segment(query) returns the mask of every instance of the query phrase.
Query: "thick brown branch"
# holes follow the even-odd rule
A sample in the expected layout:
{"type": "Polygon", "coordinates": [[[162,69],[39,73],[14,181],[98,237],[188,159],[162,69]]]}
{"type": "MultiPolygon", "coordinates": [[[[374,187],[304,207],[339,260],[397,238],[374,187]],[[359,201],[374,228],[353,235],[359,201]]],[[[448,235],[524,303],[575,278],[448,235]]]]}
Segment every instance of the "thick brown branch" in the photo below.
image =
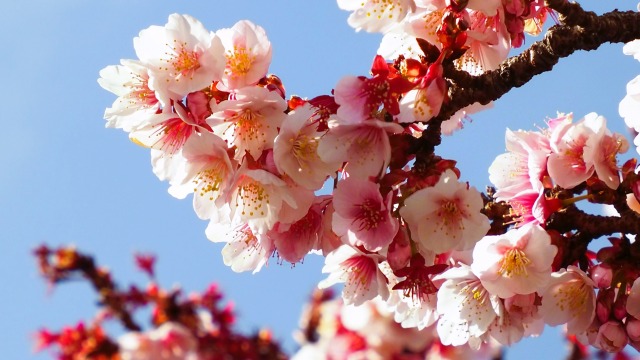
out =
{"type": "Polygon", "coordinates": [[[616,233],[635,234],[640,234],[640,217],[636,214],[625,214],[628,216],[604,216],[588,214],[580,210],[573,205],[552,215],[547,224],[547,229],[559,231],[561,233],[577,230],[591,240],[599,237],[616,233]]]}
{"type": "Polygon", "coordinates": [[[454,71],[452,66],[448,66],[445,70],[445,77],[450,80],[450,101],[443,106],[438,117],[432,120],[440,121],[448,119],[457,111],[476,102],[486,104],[499,98],[514,88],[524,85],[536,75],[550,71],[560,58],[566,57],[578,50],[593,50],[605,43],[624,43],[640,38],[640,13],[634,12],[619,12],[618,10],[596,17],[590,21],[588,27],[563,25],[556,25],[549,30],[541,41],[532,44],[530,48],[519,55],[505,60],[498,69],[487,72],[479,76],[473,76],[460,71],[454,71]]]}

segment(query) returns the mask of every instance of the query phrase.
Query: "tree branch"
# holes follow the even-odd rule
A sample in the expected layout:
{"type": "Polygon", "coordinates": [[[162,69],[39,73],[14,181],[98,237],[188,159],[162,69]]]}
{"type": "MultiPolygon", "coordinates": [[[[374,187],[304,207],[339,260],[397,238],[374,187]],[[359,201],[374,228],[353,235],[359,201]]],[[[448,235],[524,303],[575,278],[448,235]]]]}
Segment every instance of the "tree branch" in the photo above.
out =
{"type": "Polygon", "coordinates": [[[535,43],[528,49],[521,54],[505,60],[498,69],[475,76],[454,69],[453,65],[448,65],[445,69],[445,76],[449,81],[449,93],[450,101],[443,105],[437,118],[430,120],[440,122],[449,118],[457,111],[476,102],[486,104],[499,98],[514,88],[524,85],[536,75],[550,71],[560,58],[566,57],[578,50],[593,50],[605,43],[624,43],[640,38],[640,13],[628,11],[622,12],[616,10],[599,16],[577,9],[570,4],[563,3],[559,5],[560,0],[550,2],[568,15],[562,18],[571,23],[577,23],[585,26],[557,25],[549,29],[542,40],[535,43]]]}

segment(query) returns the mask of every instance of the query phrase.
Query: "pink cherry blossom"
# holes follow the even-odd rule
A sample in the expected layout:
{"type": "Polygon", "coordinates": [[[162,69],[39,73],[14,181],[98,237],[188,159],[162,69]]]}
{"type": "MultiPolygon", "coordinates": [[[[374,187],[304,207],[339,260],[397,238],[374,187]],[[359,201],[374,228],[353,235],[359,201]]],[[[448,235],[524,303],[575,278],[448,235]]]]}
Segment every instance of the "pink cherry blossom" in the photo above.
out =
{"type": "Polygon", "coordinates": [[[243,165],[237,172],[234,180],[229,189],[227,202],[229,203],[231,211],[231,218],[233,222],[237,222],[248,223],[251,228],[254,232],[262,234],[271,229],[279,219],[278,215],[284,201],[293,207],[297,207],[295,201],[289,194],[287,184],[282,180],[276,176],[262,169],[250,169],[243,165]]]}
{"type": "Polygon", "coordinates": [[[470,28],[467,32],[467,42],[466,44],[469,48],[462,57],[455,61],[458,67],[474,75],[478,75],[486,71],[497,69],[500,63],[506,59],[511,48],[509,33],[500,15],[493,16],[489,16],[479,11],[469,11],[470,21],[470,28]]]}
{"type": "Polygon", "coordinates": [[[414,0],[387,0],[383,1],[373,0],[338,0],[338,5],[342,10],[353,11],[348,19],[349,25],[358,31],[363,30],[370,32],[385,32],[403,20],[409,11],[415,8],[414,0]]]}
{"type": "Polygon", "coordinates": [[[320,189],[328,177],[339,169],[342,163],[325,163],[318,154],[318,146],[321,138],[325,132],[319,132],[315,121],[316,111],[311,105],[306,104],[287,114],[273,145],[275,162],[279,172],[288,176],[303,187],[312,190],[320,189]]]}
{"type": "Polygon", "coordinates": [[[407,79],[399,74],[395,68],[386,62],[382,56],[376,54],[371,68],[372,78],[349,76],[344,77],[336,84],[334,92],[335,96],[335,102],[340,106],[337,111],[337,116],[346,123],[356,124],[375,117],[381,106],[392,115],[397,115],[399,111],[398,96],[412,89],[415,85],[407,79]]]}
{"type": "Polygon", "coordinates": [[[551,244],[550,236],[538,225],[528,224],[518,228],[509,230],[506,234],[485,237],[478,242],[473,251],[473,262],[471,266],[474,272],[480,279],[484,287],[490,292],[502,298],[507,298],[517,294],[526,295],[542,289],[546,287],[551,278],[551,265],[557,252],[557,247],[551,244]]]}
{"type": "Polygon", "coordinates": [[[345,304],[361,305],[366,301],[379,296],[384,300],[388,299],[389,293],[387,285],[386,278],[377,265],[384,258],[376,254],[365,254],[359,250],[348,245],[343,245],[327,255],[322,272],[330,274],[327,278],[319,282],[318,287],[321,289],[327,288],[337,283],[344,283],[342,294],[345,304]]]}
{"type": "Polygon", "coordinates": [[[108,66],[100,71],[100,78],[97,80],[100,86],[118,96],[111,108],[107,108],[103,117],[107,120],[106,127],[111,128],[120,128],[127,132],[132,131],[148,120],[148,118],[160,110],[160,103],[156,97],[155,92],[149,89],[149,69],[136,60],[121,60],[121,65],[114,65],[108,66]]]}
{"type": "Polygon", "coordinates": [[[189,93],[186,98],[186,106],[180,101],[175,102],[173,107],[174,113],[168,110],[150,117],[148,121],[142,124],[130,133],[130,137],[134,142],[153,149],[161,150],[170,156],[180,151],[188,139],[194,134],[200,132],[209,132],[212,130],[206,122],[206,118],[211,114],[208,98],[202,91],[189,93]]]}
{"type": "Polygon", "coordinates": [[[214,113],[206,120],[214,132],[227,141],[229,147],[235,146],[237,148],[235,158],[239,161],[248,153],[255,159],[259,158],[264,150],[272,148],[274,140],[278,133],[278,128],[286,116],[284,112],[287,107],[286,102],[276,93],[261,87],[245,87],[236,92],[231,99],[220,102],[215,108],[214,113]]]}
{"type": "Polygon", "coordinates": [[[228,218],[211,219],[205,232],[208,239],[213,242],[222,242],[226,243],[222,250],[223,261],[225,265],[230,267],[234,272],[240,272],[251,271],[256,274],[267,262],[273,253],[275,249],[272,239],[267,235],[254,232],[247,223],[237,222],[232,223],[228,218]]]}
{"type": "Polygon", "coordinates": [[[289,224],[278,222],[271,231],[268,232],[268,236],[273,240],[279,256],[283,259],[293,264],[303,259],[305,255],[318,246],[318,242],[323,230],[322,225],[322,203],[316,202],[301,219],[289,224]]]}
{"type": "Polygon", "coordinates": [[[435,186],[421,189],[410,195],[404,202],[404,206],[400,208],[400,214],[407,223],[410,230],[412,239],[416,242],[418,249],[426,255],[431,251],[438,253],[442,253],[452,250],[464,250],[471,249],[487,232],[490,226],[487,217],[480,213],[483,203],[478,191],[463,183],[459,183],[454,171],[448,170],[443,173],[435,186]]]}
{"type": "Polygon", "coordinates": [[[521,226],[530,223],[536,224],[544,227],[547,219],[556,211],[560,209],[562,205],[560,200],[554,198],[548,199],[545,195],[545,190],[536,191],[531,189],[520,192],[508,200],[509,205],[512,207],[512,214],[517,222],[517,226],[521,226]]]}
{"type": "Polygon", "coordinates": [[[372,176],[377,177],[381,175],[390,162],[391,156],[391,148],[388,133],[401,133],[404,129],[398,124],[385,122],[377,120],[370,120],[357,124],[345,125],[335,121],[330,129],[322,138],[317,150],[321,160],[327,163],[338,163],[347,162],[345,170],[351,177],[368,178],[372,176]]]}
{"type": "Polygon", "coordinates": [[[528,190],[541,191],[543,187],[541,179],[546,172],[547,157],[550,152],[548,140],[545,136],[538,132],[520,131],[512,131],[507,129],[505,136],[506,147],[508,152],[497,156],[489,168],[489,179],[497,188],[496,195],[496,199],[500,201],[507,201],[517,194],[528,190]]]}
{"type": "Polygon", "coordinates": [[[391,216],[391,193],[383,198],[379,189],[379,185],[367,180],[355,178],[350,178],[338,182],[338,186],[334,191],[333,204],[335,211],[333,218],[333,229],[335,233],[353,246],[363,245],[367,251],[378,251],[390,244],[399,228],[397,219],[391,216]]]}
{"type": "Polygon", "coordinates": [[[480,337],[487,331],[496,317],[501,315],[502,310],[499,298],[487,291],[468,265],[461,264],[457,267],[451,268],[435,278],[444,280],[437,294],[437,312],[441,315],[437,325],[437,331],[443,345],[459,346],[467,343],[471,337],[480,337]]]}
{"type": "Polygon", "coordinates": [[[271,44],[268,39],[265,31],[262,27],[258,26],[247,20],[238,21],[232,28],[218,30],[216,34],[219,38],[224,49],[224,70],[221,81],[217,86],[222,90],[237,90],[246,86],[255,85],[262,78],[266,75],[271,61],[272,53],[271,44]]]}
{"type": "Polygon", "coordinates": [[[223,49],[219,38],[205,28],[199,21],[188,15],[171,14],[165,27],[157,26],[152,26],[140,32],[139,37],[134,38],[134,47],[137,55],[143,64],[149,67],[149,88],[156,92],[156,96],[164,106],[169,106],[172,100],[179,100],[191,92],[203,89],[221,78],[224,64],[223,59],[223,49]]]}
{"type": "Polygon", "coordinates": [[[434,63],[429,68],[425,76],[421,79],[417,88],[409,91],[403,97],[400,102],[400,113],[398,116],[398,123],[426,122],[438,114],[447,94],[447,88],[443,76],[443,68],[442,64],[434,63]]]}
{"type": "Polygon", "coordinates": [[[194,210],[200,219],[209,219],[212,212],[222,205],[225,199],[223,193],[230,185],[237,165],[229,157],[226,144],[219,136],[206,132],[190,137],[185,144],[181,155],[184,160],[184,168],[180,173],[182,177],[172,179],[169,193],[178,198],[183,199],[190,193],[194,193],[193,202],[194,210]]]}
{"type": "Polygon", "coordinates": [[[586,331],[595,317],[596,299],[593,282],[581,269],[571,265],[565,269],[552,273],[552,278],[545,290],[540,293],[542,297],[542,302],[540,310],[546,324],[553,326],[567,323],[567,332],[570,334],[578,334],[586,331]]]}
{"type": "Polygon", "coordinates": [[[602,119],[598,118],[593,112],[576,124],[565,122],[555,127],[551,135],[551,140],[550,144],[553,151],[549,156],[547,165],[549,174],[555,183],[561,187],[569,189],[574,187],[587,179],[594,173],[595,169],[593,163],[590,159],[586,159],[584,153],[588,142],[592,144],[599,141],[596,139],[603,136],[604,132],[604,128],[602,125],[602,119]]]}
{"type": "MultiPolygon", "coordinates": [[[[606,118],[599,116],[595,119],[603,129],[597,132],[603,135],[590,138],[584,150],[584,158],[593,164],[597,177],[605,183],[610,188],[615,189],[619,186],[620,182],[619,168],[617,164],[617,154],[626,152],[629,146],[627,141],[621,134],[612,134],[606,127],[606,118]]],[[[585,116],[585,121],[591,117],[596,116],[594,113],[585,116]]]]}
{"type": "Polygon", "coordinates": [[[538,305],[536,305],[536,293],[525,295],[516,295],[502,301],[503,310],[501,316],[496,318],[490,327],[488,333],[490,336],[504,346],[510,346],[518,342],[525,336],[537,336],[541,334],[544,328],[544,322],[538,310],[538,305]]]}

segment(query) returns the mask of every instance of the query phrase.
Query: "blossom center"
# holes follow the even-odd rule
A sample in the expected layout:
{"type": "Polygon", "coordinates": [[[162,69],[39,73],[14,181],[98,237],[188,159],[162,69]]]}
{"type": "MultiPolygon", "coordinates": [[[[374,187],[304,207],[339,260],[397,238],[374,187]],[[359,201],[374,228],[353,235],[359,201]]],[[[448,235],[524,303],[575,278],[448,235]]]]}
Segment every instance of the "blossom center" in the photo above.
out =
{"type": "Polygon", "coordinates": [[[186,42],[185,42],[177,46],[172,48],[175,54],[171,60],[169,61],[173,68],[176,72],[175,76],[176,75],[188,76],[193,74],[193,71],[197,70],[200,66],[199,59],[199,54],[194,51],[190,51],[186,49],[186,42]]]}
{"type": "Polygon", "coordinates": [[[263,116],[258,113],[254,112],[250,109],[244,109],[228,120],[235,122],[235,126],[234,135],[240,138],[240,140],[245,142],[250,141],[254,141],[261,137],[262,137],[264,142],[265,133],[262,130],[262,122],[260,121],[263,116]]]}
{"type": "Polygon", "coordinates": [[[521,249],[513,248],[506,251],[499,263],[500,267],[497,273],[511,278],[512,274],[518,276],[523,275],[527,275],[527,271],[526,267],[531,263],[531,260],[527,258],[525,253],[521,249]]]}
{"type": "Polygon", "coordinates": [[[228,50],[226,55],[227,61],[227,73],[233,75],[246,75],[251,68],[251,66],[255,59],[255,56],[248,52],[246,48],[241,46],[234,46],[233,50],[228,50]]]}
{"type": "Polygon", "coordinates": [[[553,296],[557,306],[562,311],[568,310],[571,314],[572,317],[577,317],[587,310],[585,306],[589,293],[589,289],[582,281],[572,281],[559,287],[558,291],[553,296]]]}
{"type": "Polygon", "coordinates": [[[358,215],[357,220],[359,220],[360,230],[369,230],[377,228],[382,221],[383,223],[385,219],[378,203],[371,199],[366,199],[364,202],[358,205],[359,214],[358,215]]]}
{"type": "Polygon", "coordinates": [[[317,140],[306,135],[299,135],[295,139],[290,140],[293,142],[292,147],[293,151],[293,155],[299,160],[307,161],[313,159],[317,156],[317,150],[318,144],[317,140]]]}
{"type": "Polygon", "coordinates": [[[193,181],[196,185],[196,188],[194,188],[194,192],[203,197],[208,194],[210,200],[214,200],[215,193],[219,192],[223,179],[222,173],[221,169],[215,168],[211,168],[202,171],[198,173],[196,177],[193,181]]]}
{"type": "Polygon", "coordinates": [[[132,74],[136,82],[129,83],[124,85],[132,90],[128,93],[129,104],[133,106],[141,106],[150,107],[156,104],[158,101],[155,95],[155,92],[149,89],[148,84],[148,80],[137,74],[132,74]]]}
{"type": "Polygon", "coordinates": [[[269,204],[269,194],[261,184],[255,181],[251,181],[241,186],[239,190],[238,197],[241,199],[244,206],[241,213],[244,216],[256,216],[254,215],[264,216],[265,214],[264,204],[269,204]]]}

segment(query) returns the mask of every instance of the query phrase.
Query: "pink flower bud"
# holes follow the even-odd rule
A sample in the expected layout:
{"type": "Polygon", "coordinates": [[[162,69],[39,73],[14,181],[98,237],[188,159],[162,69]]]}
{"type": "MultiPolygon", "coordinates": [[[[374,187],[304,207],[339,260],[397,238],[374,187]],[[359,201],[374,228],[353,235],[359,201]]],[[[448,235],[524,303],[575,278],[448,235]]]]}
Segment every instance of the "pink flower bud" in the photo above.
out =
{"type": "Polygon", "coordinates": [[[621,323],[616,321],[609,321],[600,326],[594,346],[608,352],[619,352],[627,345],[628,341],[626,332],[621,323]]]}
{"type": "Polygon", "coordinates": [[[640,342],[640,320],[637,319],[632,317],[628,317],[627,320],[625,328],[630,341],[633,342],[640,342]]]}
{"type": "Polygon", "coordinates": [[[596,314],[597,318],[600,322],[604,323],[608,321],[611,314],[611,310],[613,306],[613,303],[615,294],[612,289],[604,289],[599,292],[597,296],[596,309],[596,314]]]}
{"type": "Polygon", "coordinates": [[[607,288],[611,285],[612,277],[612,271],[610,266],[606,264],[601,264],[594,266],[591,270],[591,277],[597,287],[601,289],[607,288]]]}

